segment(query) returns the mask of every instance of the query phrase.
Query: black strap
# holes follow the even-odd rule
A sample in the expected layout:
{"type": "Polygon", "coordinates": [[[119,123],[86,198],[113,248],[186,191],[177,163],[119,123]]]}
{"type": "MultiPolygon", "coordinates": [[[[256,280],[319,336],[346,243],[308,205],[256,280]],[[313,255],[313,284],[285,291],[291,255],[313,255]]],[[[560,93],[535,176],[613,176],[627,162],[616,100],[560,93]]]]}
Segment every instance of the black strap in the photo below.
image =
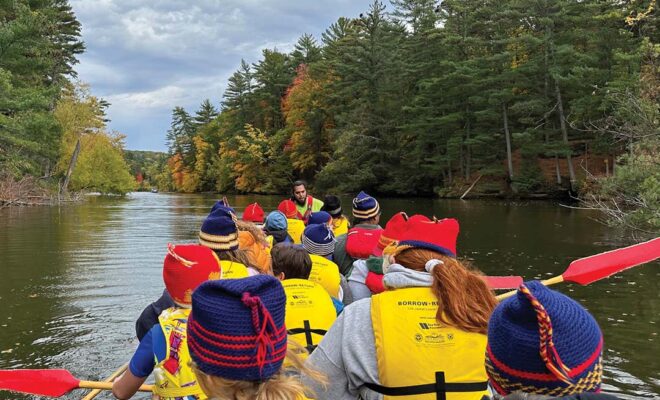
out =
{"type": "Polygon", "coordinates": [[[468,383],[445,383],[444,372],[438,371],[436,374],[436,382],[429,384],[407,386],[395,387],[387,387],[372,383],[365,383],[366,387],[374,391],[387,396],[404,396],[425,394],[436,393],[436,400],[446,400],[446,392],[478,392],[487,390],[487,381],[468,383]]]}
{"type": "Polygon", "coordinates": [[[317,346],[318,345],[314,345],[312,338],[312,333],[324,336],[327,332],[327,330],[319,329],[311,329],[310,323],[308,319],[303,321],[304,328],[298,328],[288,329],[287,332],[290,335],[305,333],[306,346],[305,347],[309,353],[312,353],[317,346]]]}

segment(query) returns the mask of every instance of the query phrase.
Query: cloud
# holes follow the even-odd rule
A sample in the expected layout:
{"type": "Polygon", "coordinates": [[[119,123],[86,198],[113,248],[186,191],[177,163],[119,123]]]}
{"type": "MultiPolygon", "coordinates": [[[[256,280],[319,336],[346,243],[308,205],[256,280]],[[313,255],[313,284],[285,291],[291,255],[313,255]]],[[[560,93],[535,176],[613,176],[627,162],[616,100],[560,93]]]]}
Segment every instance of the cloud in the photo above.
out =
{"type": "Polygon", "coordinates": [[[251,63],[259,62],[263,48],[276,48],[281,51],[290,51],[298,38],[304,33],[311,33],[317,37],[340,16],[355,17],[368,9],[371,0],[336,0],[321,2],[301,0],[201,0],[193,2],[184,2],[177,0],[139,0],[131,1],[109,0],[72,0],[71,5],[83,27],[82,31],[87,50],[76,67],[80,79],[90,84],[95,95],[105,98],[112,104],[109,110],[110,128],[118,130],[126,135],[127,149],[164,150],[164,137],[170,122],[171,108],[182,105],[192,113],[206,97],[219,105],[229,76],[237,69],[242,58],[251,63]]]}

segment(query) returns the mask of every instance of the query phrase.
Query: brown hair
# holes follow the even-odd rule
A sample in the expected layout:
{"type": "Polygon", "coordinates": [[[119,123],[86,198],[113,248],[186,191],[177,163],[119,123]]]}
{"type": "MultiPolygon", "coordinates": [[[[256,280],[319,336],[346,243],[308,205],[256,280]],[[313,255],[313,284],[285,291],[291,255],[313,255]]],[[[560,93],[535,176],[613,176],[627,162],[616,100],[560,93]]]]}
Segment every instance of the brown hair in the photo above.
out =
{"type": "Polygon", "coordinates": [[[326,377],[319,372],[306,366],[296,354],[295,343],[289,340],[289,348],[285,359],[293,366],[281,371],[264,381],[248,381],[232,380],[207,374],[198,369],[194,362],[191,362],[191,367],[201,388],[208,397],[219,400],[297,400],[305,397],[306,389],[300,380],[300,372],[325,386],[327,382],[326,377]],[[289,370],[299,372],[292,375],[289,370]]]}
{"type": "Polygon", "coordinates": [[[311,271],[312,265],[311,257],[309,255],[306,250],[300,247],[295,247],[285,243],[280,243],[275,245],[271,251],[272,268],[274,275],[277,275],[284,271],[285,279],[308,279],[311,271]]]}
{"type": "Polygon", "coordinates": [[[497,304],[496,298],[483,279],[480,272],[462,263],[458,260],[433,251],[417,248],[405,250],[394,257],[396,262],[407,268],[419,271],[424,271],[426,262],[432,259],[438,259],[444,263],[433,268],[432,273],[433,279],[432,290],[438,301],[438,307],[436,318],[439,322],[454,326],[465,331],[486,334],[488,321],[493,310],[497,304]]]}
{"type": "Polygon", "coordinates": [[[249,259],[247,254],[242,250],[215,250],[214,251],[220,260],[230,261],[239,263],[245,265],[246,267],[250,267],[260,272],[260,269],[252,264],[249,259]]]}
{"type": "Polygon", "coordinates": [[[266,236],[262,229],[261,229],[251,222],[239,220],[236,221],[237,229],[240,231],[246,231],[252,234],[256,242],[268,248],[269,244],[266,239],[266,236]]]}

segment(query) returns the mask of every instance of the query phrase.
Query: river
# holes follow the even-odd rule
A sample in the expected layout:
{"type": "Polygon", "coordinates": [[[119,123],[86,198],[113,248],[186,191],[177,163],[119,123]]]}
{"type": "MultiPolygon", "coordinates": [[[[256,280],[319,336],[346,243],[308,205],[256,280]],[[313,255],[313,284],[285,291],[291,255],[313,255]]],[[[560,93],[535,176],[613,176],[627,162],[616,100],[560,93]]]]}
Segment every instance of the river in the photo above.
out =
{"type": "MultiPolygon", "coordinates": [[[[0,368],[65,368],[81,379],[101,380],[129,359],[136,345],[134,321],[144,307],[159,296],[163,288],[161,270],[167,243],[195,242],[199,226],[215,200],[211,195],[133,193],[124,198],[92,197],[82,204],[57,207],[12,208],[0,210],[0,299],[4,312],[0,313],[0,368]]],[[[438,200],[417,199],[380,199],[384,221],[397,211],[458,218],[461,224],[458,251],[486,273],[503,275],[518,274],[528,279],[548,277],[562,273],[572,260],[629,244],[622,240],[623,233],[594,222],[598,215],[590,212],[565,208],[549,202],[526,202],[438,200]]],[[[580,301],[598,319],[605,336],[604,390],[625,398],[660,397],[660,271],[658,262],[633,269],[586,287],[564,283],[556,288],[580,301]]],[[[239,211],[255,199],[268,211],[274,209],[282,198],[274,196],[229,196],[229,202],[239,211]]],[[[0,392],[0,399],[22,399],[30,397],[0,392]]],[[[81,398],[82,390],[67,398],[81,398]]],[[[350,205],[350,199],[343,198],[343,205],[350,205]]],[[[96,398],[113,398],[107,393],[96,398]]]]}

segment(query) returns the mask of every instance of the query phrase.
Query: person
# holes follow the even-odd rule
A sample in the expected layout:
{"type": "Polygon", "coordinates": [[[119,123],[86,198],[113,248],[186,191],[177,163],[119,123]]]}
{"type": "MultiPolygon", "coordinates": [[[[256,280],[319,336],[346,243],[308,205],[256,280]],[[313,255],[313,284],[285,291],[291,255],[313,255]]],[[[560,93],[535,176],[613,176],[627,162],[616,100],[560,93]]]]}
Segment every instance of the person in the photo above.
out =
{"type": "Polygon", "coordinates": [[[220,260],[211,249],[198,245],[179,245],[175,246],[170,244],[163,265],[163,278],[167,291],[175,304],[161,313],[158,319],[159,323],[151,328],[143,338],[131,359],[127,371],[111,385],[114,396],[119,399],[130,399],[153,371],[155,377],[154,394],[163,399],[199,399],[206,398],[197,382],[193,373],[188,364],[190,358],[186,338],[188,333],[186,327],[191,305],[191,294],[203,281],[221,279],[220,260]]]}
{"type": "Polygon", "coordinates": [[[343,307],[342,303],[331,297],[321,285],[309,279],[312,268],[312,261],[303,248],[282,244],[274,246],[272,253],[273,259],[273,271],[275,275],[282,283],[287,297],[286,314],[285,320],[290,338],[302,346],[307,351],[299,354],[304,358],[307,354],[312,352],[335,320],[337,315],[342,311],[343,307]]]}
{"type": "MultiPolygon", "coordinates": [[[[200,244],[213,250],[221,261],[220,262],[223,269],[223,279],[239,278],[260,273],[259,269],[254,266],[244,251],[239,249],[237,221],[234,210],[227,206],[226,198],[215,203],[212,210],[203,222],[198,235],[200,244]]],[[[141,341],[144,336],[154,325],[158,324],[158,317],[163,310],[175,305],[166,288],[160,298],[146,307],[137,320],[135,325],[137,338],[141,341]]]]}
{"type": "Polygon", "coordinates": [[[236,224],[238,231],[239,249],[245,253],[250,263],[258,268],[260,273],[270,273],[271,269],[270,249],[270,245],[263,230],[253,223],[245,221],[237,220],[236,224]]]}
{"type": "Polygon", "coordinates": [[[382,282],[384,276],[382,271],[383,261],[383,252],[387,246],[400,239],[401,236],[407,227],[408,215],[404,212],[398,212],[391,217],[380,236],[376,245],[372,251],[372,255],[367,259],[358,259],[353,264],[353,268],[350,275],[347,279],[353,296],[353,300],[356,301],[384,291],[385,289],[382,282]]]}
{"type": "Polygon", "coordinates": [[[320,224],[325,224],[330,226],[332,219],[331,215],[328,213],[324,211],[319,211],[317,212],[312,212],[307,222],[307,225],[320,224]]]}
{"type": "Polygon", "coordinates": [[[302,246],[308,253],[317,255],[332,260],[332,256],[335,248],[335,243],[336,241],[333,233],[328,224],[315,224],[309,225],[304,229],[302,236],[302,246]]]}
{"type": "Polygon", "coordinates": [[[320,211],[325,211],[329,213],[332,218],[332,226],[333,232],[336,237],[347,233],[350,225],[348,219],[343,215],[340,200],[338,196],[332,195],[326,195],[323,200],[324,204],[320,211]]]}
{"type": "Polygon", "coordinates": [[[264,233],[268,236],[272,237],[273,246],[278,243],[294,243],[293,239],[292,239],[287,230],[288,225],[286,217],[283,213],[278,210],[276,210],[268,214],[265,221],[264,228],[264,233]]]}
{"type": "Polygon", "coordinates": [[[264,223],[264,211],[260,205],[256,202],[247,206],[244,211],[241,219],[244,221],[254,223],[257,227],[262,228],[264,223]]]}
{"type": "Polygon", "coordinates": [[[315,198],[308,194],[306,188],[307,185],[305,181],[301,180],[297,180],[292,185],[292,194],[291,199],[295,204],[297,213],[296,218],[304,221],[305,225],[307,222],[309,217],[312,212],[320,211],[322,206],[324,205],[323,201],[315,198]]]}
{"type": "Polygon", "coordinates": [[[350,276],[354,261],[357,259],[366,259],[370,256],[373,249],[377,243],[383,228],[378,225],[381,213],[378,201],[363,191],[361,191],[353,200],[353,214],[354,218],[353,223],[354,227],[349,230],[347,234],[338,237],[333,256],[334,260],[340,268],[340,272],[346,277],[350,276]]]}
{"type": "Polygon", "coordinates": [[[420,399],[479,399],[487,393],[487,378],[483,360],[485,350],[488,319],[496,304],[494,295],[479,274],[456,259],[456,241],[459,229],[458,221],[451,219],[417,222],[409,226],[394,251],[391,264],[385,268],[384,284],[389,290],[356,302],[344,310],[307,360],[307,366],[326,372],[330,384],[325,388],[306,380],[317,391],[317,399],[344,399],[361,397],[367,399],[418,394],[420,399]]]}
{"type": "Polygon", "coordinates": [[[502,301],[492,313],[488,327],[488,340],[485,363],[490,385],[496,394],[495,398],[520,398],[515,392],[562,398],[587,398],[586,394],[599,392],[601,388],[602,374],[603,335],[596,321],[581,305],[571,298],[548,288],[538,281],[529,281],[520,286],[515,295],[502,301]]]}
{"type": "Polygon", "coordinates": [[[305,228],[305,223],[300,219],[296,217],[298,212],[295,204],[292,200],[286,199],[281,202],[278,206],[278,211],[282,212],[285,216],[287,220],[287,229],[289,234],[293,240],[295,244],[301,244],[301,237],[302,233],[305,228]]]}
{"type": "Polygon", "coordinates": [[[297,356],[288,350],[285,317],[286,295],[282,286],[276,278],[266,275],[260,275],[237,280],[227,280],[209,281],[199,286],[192,296],[192,312],[188,321],[188,345],[192,361],[192,369],[201,388],[208,397],[216,399],[287,400],[304,399],[306,390],[297,374],[290,373],[283,368],[284,359],[290,360],[292,372],[299,370],[323,384],[323,375],[303,366],[297,356]]]}

